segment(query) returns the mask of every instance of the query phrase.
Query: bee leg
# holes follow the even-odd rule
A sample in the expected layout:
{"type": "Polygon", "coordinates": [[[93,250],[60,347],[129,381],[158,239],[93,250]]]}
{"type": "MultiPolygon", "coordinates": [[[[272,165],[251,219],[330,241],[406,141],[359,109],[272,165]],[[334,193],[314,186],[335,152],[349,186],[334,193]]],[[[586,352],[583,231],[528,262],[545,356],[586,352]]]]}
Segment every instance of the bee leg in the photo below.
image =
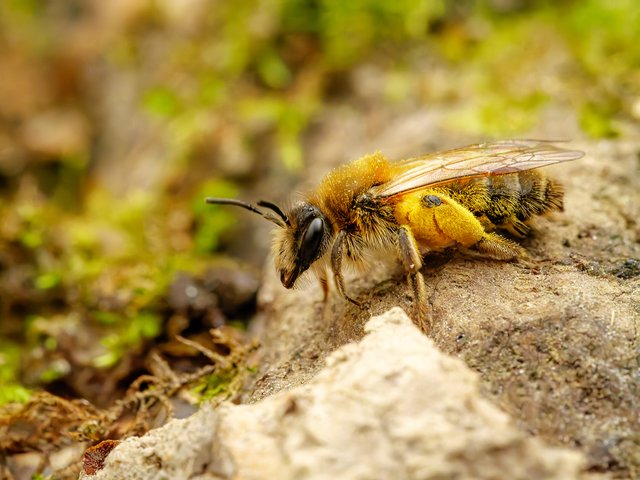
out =
{"type": "Polygon", "coordinates": [[[526,252],[518,244],[499,235],[494,233],[485,233],[481,239],[475,244],[473,250],[467,249],[462,249],[463,253],[473,256],[503,261],[508,261],[520,259],[526,257],[526,252]]]}
{"type": "Polygon", "coordinates": [[[418,326],[424,333],[428,333],[430,330],[432,322],[432,313],[428,303],[424,277],[421,272],[416,272],[408,276],[409,283],[414,293],[414,313],[418,326]]]}
{"type": "Polygon", "coordinates": [[[329,310],[329,294],[330,288],[327,269],[323,268],[318,276],[319,282],[323,292],[322,309],[322,318],[326,320],[329,310]]]}
{"type": "Polygon", "coordinates": [[[402,226],[399,230],[399,247],[401,260],[407,275],[408,282],[414,294],[414,299],[415,319],[420,327],[424,332],[428,332],[431,324],[431,313],[428,308],[426,291],[424,278],[420,270],[422,266],[422,259],[414,235],[408,227],[402,226]]]}
{"type": "Polygon", "coordinates": [[[344,285],[344,277],[341,270],[344,246],[344,239],[346,235],[346,231],[340,231],[333,245],[331,255],[331,264],[337,288],[341,296],[357,306],[362,306],[362,304],[347,295],[344,285]]]}
{"type": "Polygon", "coordinates": [[[323,303],[327,304],[329,292],[329,283],[327,275],[325,270],[323,268],[322,273],[319,274],[318,278],[323,294],[323,303]]]}

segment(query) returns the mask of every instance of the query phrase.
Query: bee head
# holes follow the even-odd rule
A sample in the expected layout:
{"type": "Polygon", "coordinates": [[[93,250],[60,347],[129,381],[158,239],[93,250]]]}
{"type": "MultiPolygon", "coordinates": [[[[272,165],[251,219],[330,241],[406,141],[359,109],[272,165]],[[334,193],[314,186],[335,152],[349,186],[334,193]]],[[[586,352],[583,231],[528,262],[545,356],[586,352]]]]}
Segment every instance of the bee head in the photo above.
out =
{"type": "Polygon", "coordinates": [[[279,273],[282,284],[287,288],[292,288],[299,277],[318,259],[325,253],[328,247],[331,234],[329,224],[326,218],[318,208],[308,203],[303,203],[293,208],[290,214],[290,225],[286,228],[280,229],[275,232],[273,244],[273,254],[276,268],[279,273]]]}
{"type": "Polygon", "coordinates": [[[259,201],[256,206],[239,200],[207,197],[204,202],[211,204],[235,205],[246,209],[258,214],[280,227],[275,232],[272,249],[277,271],[279,272],[282,284],[287,288],[292,288],[299,277],[304,272],[319,258],[325,253],[328,248],[331,230],[327,219],[317,207],[307,203],[298,204],[287,216],[276,204],[265,201],[259,201]],[[257,207],[262,207],[269,210],[262,210],[257,207]]]}

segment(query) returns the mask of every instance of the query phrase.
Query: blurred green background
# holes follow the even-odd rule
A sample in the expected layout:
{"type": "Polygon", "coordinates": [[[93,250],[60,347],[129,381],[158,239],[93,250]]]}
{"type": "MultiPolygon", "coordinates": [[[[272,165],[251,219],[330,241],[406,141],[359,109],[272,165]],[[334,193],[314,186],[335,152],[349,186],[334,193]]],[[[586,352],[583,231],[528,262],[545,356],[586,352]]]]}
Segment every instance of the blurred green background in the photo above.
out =
{"type": "MultiPolygon", "coordinates": [[[[57,385],[55,391],[96,400],[100,393],[78,387],[93,378],[87,371],[113,371],[132,352],[141,357],[151,343],[168,335],[168,326],[177,313],[188,319],[190,314],[171,295],[172,284],[185,275],[199,286],[223,251],[244,252],[251,262],[264,255],[247,240],[234,238],[237,212],[204,205],[205,195],[280,198],[310,166],[311,151],[326,124],[341,116],[327,112],[385,112],[385,123],[414,111],[435,112],[437,128],[445,138],[485,139],[550,132],[599,138],[635,135],[640,114],[640,3],[636,0],[527,1],[299,0],[227,1],[199,0],[4,0],[0,7],[0,403],[27,399],[32,389],[57,385]]],[[[200,307],[198,315],[219,320],[202,322],[202,328],[246,320],[252,309],[224,310],[219,299],[200,307]]]]}

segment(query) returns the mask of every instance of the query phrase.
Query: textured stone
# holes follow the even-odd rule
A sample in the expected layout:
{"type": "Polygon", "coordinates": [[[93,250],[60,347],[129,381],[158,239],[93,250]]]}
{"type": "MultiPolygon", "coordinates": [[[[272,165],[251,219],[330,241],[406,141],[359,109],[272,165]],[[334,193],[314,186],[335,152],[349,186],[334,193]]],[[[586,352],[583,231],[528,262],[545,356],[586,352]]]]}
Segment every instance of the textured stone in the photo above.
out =
{"type": "Polygon", "coordinates": [[[478,377],[459,360],[441,353],[428,338],[421,334],[399,307],[368,321],[362,341],[343,346],[328,357],[324,368],[308,383],[246,405],[223,404],[216,411],[206,407],[189,419],[177,420],[140,438],[131,438],[119,445],[106,460],[105,468],[92,478],[176,478],[265,480],[366,479],[558,479],[567,480],[579,478],[583,462],[580,454],[547,446],[516,428],[509,417],[480,394],[478,377]]]}

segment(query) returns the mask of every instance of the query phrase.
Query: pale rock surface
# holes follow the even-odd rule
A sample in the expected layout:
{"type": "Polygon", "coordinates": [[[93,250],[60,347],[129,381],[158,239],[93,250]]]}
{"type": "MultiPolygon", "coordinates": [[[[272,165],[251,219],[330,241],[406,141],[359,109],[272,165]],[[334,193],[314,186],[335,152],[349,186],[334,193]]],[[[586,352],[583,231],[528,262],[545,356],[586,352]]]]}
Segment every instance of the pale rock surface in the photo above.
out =
{"type": "Polygon", "coordinates": [[[579,453],[548,446],[517,429],[510,418],[480,394],[478,376],[461,361],[440,352],[429,339],[422,335],[400,308],[394,308],[368,322],[362,340],[343,346],[327,357],[325,367],[306,384],[268,396],[253,404],[237,405],[225,403],[216,410],[206,407],[188,419],[176,420],[140,438],[130,438],[118,446],[107,458],[105,468],[92,477],[96,480],[120,478],[284,480],[363,479],[550,479],[567,480],[582,478],[583,459],[579,453]]]}

